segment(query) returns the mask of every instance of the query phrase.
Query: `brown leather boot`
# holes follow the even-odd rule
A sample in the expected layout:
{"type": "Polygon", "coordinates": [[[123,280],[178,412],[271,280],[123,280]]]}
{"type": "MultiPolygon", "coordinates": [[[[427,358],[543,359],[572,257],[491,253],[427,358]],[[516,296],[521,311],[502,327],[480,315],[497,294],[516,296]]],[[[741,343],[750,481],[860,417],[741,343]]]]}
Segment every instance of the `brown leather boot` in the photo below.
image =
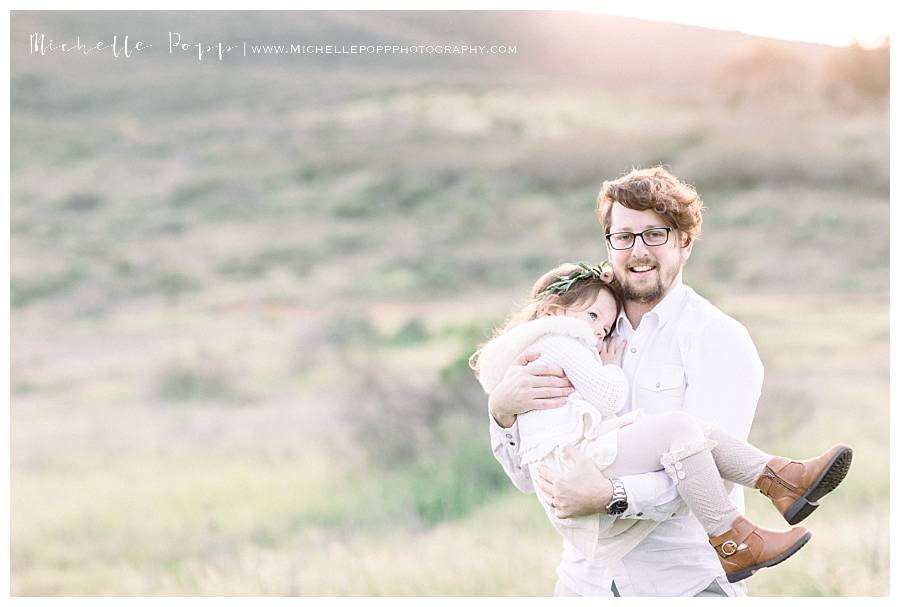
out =
{"type": "Polygon", "coordinates": [[[847,474],[852,460],[852,449],[846,445],[838,444],[819,457],[803,461],[795,461],[780,457],[776,457],[769,461],[763,474],[757,481],[756,486],[764,496],[769,497],[788,523],[792,525],[799,523],[817,508],[819,499],[836,488],[847,474]]]}
{"type": "Polygon", "coordinates": [[[721,535],[709,538],[710,543],[716,551],[729,582],[737,582],[754,574],[758,569],[773,566],[787,559],[809,541],[811,533],[804,528],[798,527],[783,531],[772,530],[760,527],[740,515],[733,523],[731,529],[721,535]]]}

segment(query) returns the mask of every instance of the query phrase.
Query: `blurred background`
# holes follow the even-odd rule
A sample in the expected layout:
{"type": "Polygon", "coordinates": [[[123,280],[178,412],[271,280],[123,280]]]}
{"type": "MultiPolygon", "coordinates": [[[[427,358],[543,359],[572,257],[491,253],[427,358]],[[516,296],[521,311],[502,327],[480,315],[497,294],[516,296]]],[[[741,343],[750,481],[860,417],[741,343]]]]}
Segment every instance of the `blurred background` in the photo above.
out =
{"type": "MultiPolygon", "coordinates": [[[[12,595],[549,595],[562,546],[535,499],[515,491],[490,453],[485,400],[465,361],[546,269],[563,260],[599,261],[606,256],[593,206],[602,183],[632,168],[663,164],[699,189],[708,208],[684,281],[749,327],[767,371],[751,440],[768,450],[809,458],[839,440],[854,445],[856,461],[846,483],[809,522],[814,541],[788,563],[749,579],[750,595],[887,595],[889,587],[888,271],[889,227],[888,41],[864,47],[781,41],[728,31],[575,12],[13,12],[11,18],[11,584],[12,595]],[[168,52],[169,31],[193,43],[509,45],[516,53],[486,55],[226,55],[168,52]],[[142,40],[155,46],[130,57],[28,52],[29,34],[60,42],[142,40]]],[[[761,496],[747,494],[748,512],[766,526],[784,526],[761,496]]]]}

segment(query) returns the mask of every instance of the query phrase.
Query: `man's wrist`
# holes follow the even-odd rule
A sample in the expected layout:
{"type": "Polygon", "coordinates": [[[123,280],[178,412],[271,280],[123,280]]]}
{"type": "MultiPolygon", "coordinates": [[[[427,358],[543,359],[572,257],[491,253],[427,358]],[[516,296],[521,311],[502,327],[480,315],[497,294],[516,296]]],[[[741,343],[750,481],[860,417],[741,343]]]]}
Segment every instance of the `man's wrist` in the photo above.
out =
{"type": "Polygon", "coordinates": [[[506,414],[498,412],[493,399],[489,396],[489,411],[494,420],[500,427],[505,429],[510,427],[516,422],[516,416],[511,414],[506,414]]]}
{"type": "Polygon", "coordinates": [[[611,488],[611,496],[606,507],[606,514],[613,516],[620,516],[628,510],[628,502],[624,484],[621,479],[614,478],[609,480],[611,488]]]}
{"type": "Polygon", "coordinates": [[[600,513],[604,513],[612,498],[613,490],[612,482],[608,479],[604,477],[604,481],[601,485],[601,490],[598,496],[597,511],[600,513]]]}
{"type": "Polygon", "coordinates": [[[498,416],[492,413],[492,416],[495,421],[501,428],[506,429],[510,428],[514,424],[516,420],[516,416],[498,416]]]}

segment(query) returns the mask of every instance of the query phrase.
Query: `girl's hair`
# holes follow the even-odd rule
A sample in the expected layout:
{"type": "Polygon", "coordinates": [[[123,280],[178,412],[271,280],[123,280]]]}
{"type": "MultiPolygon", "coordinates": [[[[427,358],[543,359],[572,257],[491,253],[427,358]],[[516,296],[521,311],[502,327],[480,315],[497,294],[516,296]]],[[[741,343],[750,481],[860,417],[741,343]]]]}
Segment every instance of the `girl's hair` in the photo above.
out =
{"type": "MultiPolygon", "coordinates": [[[[513,313],[492,333],[491,340],[517,326],[538,318],[556,307],[563,308],[586,307],[594,301],[600,291],[606,290],[614,297],[618,314],[621,310],[623,304],[616,279],[608,282],[599,277],[599,273],[583,272],[585,266],[573,263],[562,263],[544,274],[536,281],[531,290],[530,299],[521,310],[513,313]],[[563,282],[569,284],[562,290],[552,288],[548,293],[548,288],[559,284],[563,282]]],[[[469,359],[469,367],[478,372],[478,359],[485,344],[481,344],[477,350],[469,359]]]]}

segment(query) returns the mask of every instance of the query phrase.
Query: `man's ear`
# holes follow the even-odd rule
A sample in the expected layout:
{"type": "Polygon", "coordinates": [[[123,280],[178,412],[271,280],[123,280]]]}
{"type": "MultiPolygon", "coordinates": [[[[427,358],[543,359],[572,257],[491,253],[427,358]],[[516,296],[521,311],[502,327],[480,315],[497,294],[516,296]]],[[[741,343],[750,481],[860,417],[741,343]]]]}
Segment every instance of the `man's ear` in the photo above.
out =
{"type": "MultiPolygon", "coordinates": [[[[689,258],[692,251],[693,246],[694,242],[692,239],[687,245],[683,246],[684,256],[685,261],[689,258]]],[[[686,240],[687,236],[685,236],[686,240]]]]}

